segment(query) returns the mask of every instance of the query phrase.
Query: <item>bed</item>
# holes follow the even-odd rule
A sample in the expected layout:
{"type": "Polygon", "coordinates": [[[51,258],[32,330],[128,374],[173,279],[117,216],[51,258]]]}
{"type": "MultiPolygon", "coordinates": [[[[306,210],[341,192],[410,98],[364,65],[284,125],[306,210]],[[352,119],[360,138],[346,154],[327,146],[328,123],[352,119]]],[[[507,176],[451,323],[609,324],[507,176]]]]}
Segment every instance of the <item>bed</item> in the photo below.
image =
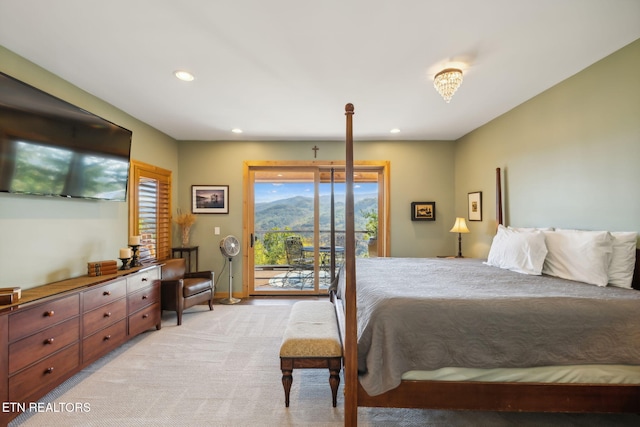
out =
{"type": "MultiPolygon", "coordinates": [[[[510,411],[596,412],[640,412],[640,291],[639,256],[633,239],[633,270],[628,289],[599,283],[582,283],[559,276],[527,274],[469,259],[398,259],[356,260],[353,218],[353,150],[352,127],[353,105],[346,104],[346,224],[345,259],[335,302],[344,345],[345,383],[345,425],[357,425],[357,406],[510,411]],[[424,327],[435,322],[438,328],[424,327]]],[[[502,197],[500,172],[496,169],[496,223],[502,224],[502,197]]],[[[580,237],[569,231],[545,236],[548,242],[557,236],[580,237]]],[[[546,233],[542,230],[515,230],[523,233],[546,233]]],[[[487,263],[496,262],[491,252],[487,263]]],[[[510,233],[506,228],[497,232],[510,233]]]]}

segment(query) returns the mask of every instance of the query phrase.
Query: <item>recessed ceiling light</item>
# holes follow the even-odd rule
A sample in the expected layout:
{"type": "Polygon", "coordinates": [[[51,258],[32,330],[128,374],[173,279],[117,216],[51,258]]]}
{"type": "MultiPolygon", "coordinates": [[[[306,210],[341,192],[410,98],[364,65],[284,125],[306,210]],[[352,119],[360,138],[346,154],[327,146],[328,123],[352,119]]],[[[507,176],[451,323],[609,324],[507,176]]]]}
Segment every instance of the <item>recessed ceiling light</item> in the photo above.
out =
{"type": "Polygon", "coordinates": [[[243,132],[242,130],[243,129],[236,128],[232,129],[232,132],[238,134],[239,134],[243,132]]]}
{"type": "Polygon", "coordinates": [[[396,128],[392,129],[391,128],[390,133],[396,134],[394,133],[400,133],[400,129],[396,128]]]}
{"type": "Polygon", "coordinates": [[[179,79],[183,81],[189,82],[194,80],[194,76],[190,73],[186,71],[180,70],[174,71],[174,75],[179,79]]]}

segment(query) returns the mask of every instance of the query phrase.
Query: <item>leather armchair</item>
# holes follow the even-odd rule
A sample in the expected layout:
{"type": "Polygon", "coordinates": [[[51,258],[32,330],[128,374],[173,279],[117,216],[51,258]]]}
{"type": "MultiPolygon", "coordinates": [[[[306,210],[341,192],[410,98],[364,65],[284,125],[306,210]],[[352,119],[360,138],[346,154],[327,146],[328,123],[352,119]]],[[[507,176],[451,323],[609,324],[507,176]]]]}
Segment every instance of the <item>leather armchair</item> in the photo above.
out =
{"type": "Polygon", "coordinates": [[[181,325],[183,310],[198,304],[208,302],[209,309],[213,311],[214,281],[214,273],[211,271],[204,271],[192,273],[187,273],[186,268],[185,259],[180,258],[166,260],[162,268],[161,291],[161,306],[162,310],[177,311],[177,325],[181,325]]]}

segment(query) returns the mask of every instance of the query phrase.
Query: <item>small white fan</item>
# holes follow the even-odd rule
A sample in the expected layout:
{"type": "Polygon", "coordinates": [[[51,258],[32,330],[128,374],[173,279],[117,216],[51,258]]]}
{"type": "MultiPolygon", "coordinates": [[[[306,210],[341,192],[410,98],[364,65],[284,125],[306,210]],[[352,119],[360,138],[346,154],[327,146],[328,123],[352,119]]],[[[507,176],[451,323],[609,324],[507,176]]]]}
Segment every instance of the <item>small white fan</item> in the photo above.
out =
{"type": "Polygon", "coordinates": [[[240,245],[238,239],[234,236],[230,235],[220,240],[220,249],[223,256],[227,257],[229,261],[229,293],[228,298],[221,299],[219,303],[226,304],[235,304],[240,302],[242,300],[232,297],[232,259],[240,253],[240,245]]]}

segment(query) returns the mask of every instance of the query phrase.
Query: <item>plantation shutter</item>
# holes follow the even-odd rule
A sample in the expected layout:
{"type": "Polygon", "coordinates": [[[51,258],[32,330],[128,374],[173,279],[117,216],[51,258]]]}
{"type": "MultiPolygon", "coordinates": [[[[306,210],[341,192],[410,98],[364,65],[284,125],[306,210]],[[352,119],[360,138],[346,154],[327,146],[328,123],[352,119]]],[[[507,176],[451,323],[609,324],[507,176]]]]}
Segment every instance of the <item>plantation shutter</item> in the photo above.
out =
{"type": "Polygon", "coordinates": [[[171,186],[171,172],[151,165],[147,165],[140,162],[132,161],[132,188],[130,200],[130,225],[131,235],[141,235],[140,260],[164,260],[170,258],[171,234],[170,202],[171,186]]]}

